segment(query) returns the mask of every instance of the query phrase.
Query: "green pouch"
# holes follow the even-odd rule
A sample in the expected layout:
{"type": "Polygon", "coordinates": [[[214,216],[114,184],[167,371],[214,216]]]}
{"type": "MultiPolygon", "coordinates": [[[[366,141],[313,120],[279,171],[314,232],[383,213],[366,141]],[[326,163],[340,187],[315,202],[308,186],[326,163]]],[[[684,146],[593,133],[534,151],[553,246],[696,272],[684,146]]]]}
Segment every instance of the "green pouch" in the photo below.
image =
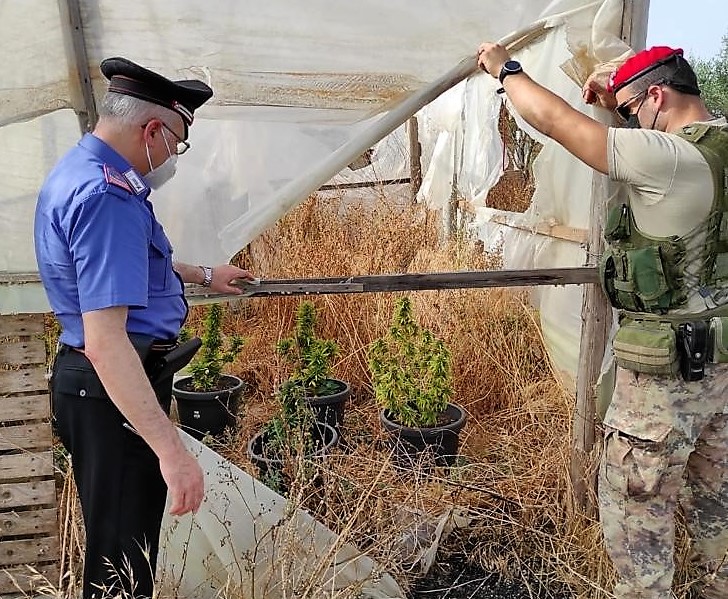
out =
{"type": "Polygon", "coordinates": [[[654,246],[641,249],[627,251],[630,274],[636,288],[636,292],[646,305],[652,305],[669,291],[663,267],[659,249],[654,246]]]}
{"type": "Polygon", "coordinates": [[[662,375],[674,375],[678,372],[679,360],[677,351],[675,331],[670,323],[647,321],[636,321],[628,320],[620,325],[613,344],[616,362],[620,367],[638,372],[662,375]]]}
{"type": "Polygon", "coordinates": [[[728,362],[728,317],[712,317],[709,322],[709,342],[708,340],[709,353],[708,360],[713,363],[723,363],[728,362]]]}

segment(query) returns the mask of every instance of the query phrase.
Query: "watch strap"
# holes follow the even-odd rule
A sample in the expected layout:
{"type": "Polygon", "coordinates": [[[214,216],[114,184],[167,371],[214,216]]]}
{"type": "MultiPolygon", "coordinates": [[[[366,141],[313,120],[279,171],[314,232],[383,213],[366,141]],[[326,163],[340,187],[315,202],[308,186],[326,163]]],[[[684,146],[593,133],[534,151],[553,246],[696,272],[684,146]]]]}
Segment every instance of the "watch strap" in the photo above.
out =
{"type": "Polygon", "coordinates": [[[202,281],[202,286],[207,287],[211,287],[213,272],[213,268],[208,266],[204,266],[200,265],[199,268],[201,268],[203,272],[204,276],[203,283],[202,281]]]}
{"type": "Polygon", "coordinates": [[[521,65],[518,61],[510,60],[506,61],[502,67],[498,78],[501,84],[503,84],[505,78],[510,75],[521,73],[524,71],[521,65]]]}

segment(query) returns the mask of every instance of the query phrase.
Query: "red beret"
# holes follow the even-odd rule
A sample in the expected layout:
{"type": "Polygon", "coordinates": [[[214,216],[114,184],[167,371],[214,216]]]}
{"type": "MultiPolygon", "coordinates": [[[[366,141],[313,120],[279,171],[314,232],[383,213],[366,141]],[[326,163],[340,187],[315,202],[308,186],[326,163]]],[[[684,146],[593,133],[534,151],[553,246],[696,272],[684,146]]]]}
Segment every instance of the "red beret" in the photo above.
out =
{"type": "Polygon", "coordinates": [[[675,49],[665,46],[655,46],[642,51],[629,58],[621,67],[611,74],[607,87],[607,91],[614,93],[654,69],[668,62],[677,56],[683,57],[683,50],[679,48],[675,49]]]}

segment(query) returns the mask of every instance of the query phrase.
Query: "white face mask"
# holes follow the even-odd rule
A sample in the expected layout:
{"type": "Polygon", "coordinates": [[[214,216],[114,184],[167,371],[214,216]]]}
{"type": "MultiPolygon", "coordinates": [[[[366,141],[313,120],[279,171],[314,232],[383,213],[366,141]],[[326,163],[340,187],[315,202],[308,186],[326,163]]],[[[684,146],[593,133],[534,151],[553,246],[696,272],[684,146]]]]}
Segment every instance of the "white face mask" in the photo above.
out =
{"type": "Polygon", "coordinates": [[[176,174],[177,153],[173,154],[170,149],[169,145],[164,134],[164,130],[162,128],[161,133],[169,154],[169,158],[156,168],[153,168],[148,145],[145,143],[146,150],[150,171],[143,177],[151,189],[157,189],[169,181],[176,174]]]}

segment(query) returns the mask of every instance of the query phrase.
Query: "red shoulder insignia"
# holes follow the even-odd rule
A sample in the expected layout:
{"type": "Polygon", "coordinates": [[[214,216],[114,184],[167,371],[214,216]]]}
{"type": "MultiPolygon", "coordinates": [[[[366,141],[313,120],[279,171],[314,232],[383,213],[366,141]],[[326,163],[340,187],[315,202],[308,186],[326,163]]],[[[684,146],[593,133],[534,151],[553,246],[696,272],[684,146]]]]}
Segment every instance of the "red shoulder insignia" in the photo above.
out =
{"type": "Polygon", "coordinates": [[[114,185],[123,189],[129,193],[133,193],[132,189],[127,181],[114,167],[104,164],[104,173],[106,182],[112,185],[114,185]]]}

